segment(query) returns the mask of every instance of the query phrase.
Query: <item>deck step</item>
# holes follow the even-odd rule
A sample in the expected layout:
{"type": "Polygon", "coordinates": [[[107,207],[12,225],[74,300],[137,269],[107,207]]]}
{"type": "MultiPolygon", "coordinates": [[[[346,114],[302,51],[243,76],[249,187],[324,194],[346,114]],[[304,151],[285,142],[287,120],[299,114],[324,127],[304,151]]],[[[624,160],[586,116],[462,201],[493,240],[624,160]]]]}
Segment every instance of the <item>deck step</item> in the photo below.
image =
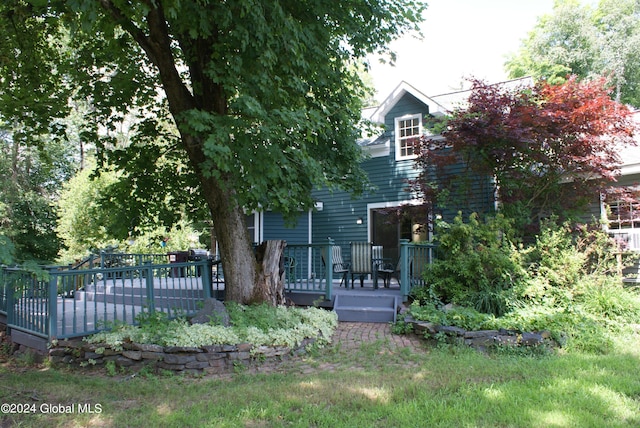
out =
{"type": "Polygon", "coordinates": [[[373,295],[369,296],[359,295],[336,295],[334,303],[334,311],[338,314],[338,321],[383,323],[396,321],[396,317],[398,304],[398,297],[391,295],[373,295]]]}

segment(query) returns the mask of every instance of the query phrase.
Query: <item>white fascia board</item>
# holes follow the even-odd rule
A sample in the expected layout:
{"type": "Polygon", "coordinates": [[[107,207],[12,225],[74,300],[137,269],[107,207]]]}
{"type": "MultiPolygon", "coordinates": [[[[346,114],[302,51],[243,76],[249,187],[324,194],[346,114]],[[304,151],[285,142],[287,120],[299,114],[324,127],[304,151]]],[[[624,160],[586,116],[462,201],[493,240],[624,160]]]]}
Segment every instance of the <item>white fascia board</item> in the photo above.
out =
{"type": "Polygon", "coordinates": [[[624,165],[619,168],[620,172],[622,176],[637,174],[640,174],[640,164],[632,164],[628,165],[624,165]]]}
{"type": "Polygon", "coordinates": [[[381,104],[374,112],[371,116],[371,121],[378,123],[384,123],[385,116],[406,93],[408,93],[412,95],[423,103],[428,105],[430,114],[438,112],[442,113],[447,111],[447,109],[406,82],[402,81],[386,99],[381,104]]]}

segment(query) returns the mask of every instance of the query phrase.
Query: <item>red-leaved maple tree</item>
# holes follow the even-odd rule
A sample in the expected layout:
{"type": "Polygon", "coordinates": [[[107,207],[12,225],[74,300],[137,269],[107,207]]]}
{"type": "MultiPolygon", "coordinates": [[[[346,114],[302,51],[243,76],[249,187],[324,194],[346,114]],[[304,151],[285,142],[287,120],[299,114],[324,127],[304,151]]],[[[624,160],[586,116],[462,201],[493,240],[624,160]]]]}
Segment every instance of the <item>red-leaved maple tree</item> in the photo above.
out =
{"type": "Polygon", "coordinates": [[[531,87],[508,88],[474,80],[467,107],[452,113],[442,141],[423,140],[417,165],[424,173],[410,185],[428,199],[440,192],[450,191],[462,177],[444,174],[447,165],[463,165],[462,169],[478,177],[484,177],[495,184],[497,198],[503,213],[527,217],[529,223],[540,217],[556,214],[562,217],[580,211],[613,181],[617,176],[621,162],[618,151],[623,147],[636,144],[633,137],[636,129],[629,108],[612,100],[603,80],[581,81],[572,76],[562,85],[552,85],[542,82],[531,87]]]}

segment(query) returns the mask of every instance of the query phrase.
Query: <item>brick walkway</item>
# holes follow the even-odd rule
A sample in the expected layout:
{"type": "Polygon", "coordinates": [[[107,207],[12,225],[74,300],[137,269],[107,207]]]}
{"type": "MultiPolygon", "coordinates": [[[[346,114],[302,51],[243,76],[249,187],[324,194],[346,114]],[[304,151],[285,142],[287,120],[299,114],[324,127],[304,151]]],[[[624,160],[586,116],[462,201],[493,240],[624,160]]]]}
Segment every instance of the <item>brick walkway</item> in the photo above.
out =
{"type": "Polygon", "coordinates": [[[399,335],[391,333],[391,326],[387,323],[369,323],[347,322],[339,322],[336,330],[332,339],[334,345],[340,344],[343,349],[358,349],[364,344],[379,341],[387,342],[391,348],[410,348],[413,352],[424,348],[425,345],[423,340],[414,334],[406,335],[399,335]]]}
{"type": "MultiPolygon", "coordinates": [[[[415,334],[399,335],[391,333],[391,326],[387,323],[373,323],[339,322],[332,338],[332,344],[324,349],[331,354],[334,350],[336,354],[326,360],[320,357],[320,361],[307,361],[306,357],[298,358],[277,362],[265,362],[247,369],[247,373],[298,373],[307,375],[319,372],[332,372],[345,367],[355,370],[361,370],[362,366],[377,361],[389,364],[401,364],[407,367],[412,367],[416,363],[406,359],[408,354],[421,354],[427,352],[427,346],[424,340],[415,334]],[[355,358],[342,358],[346,356],[352,357],[359,354],[367,356],[366,361],[355,358]],[[376,355],[383,355],[386,357],[378,359],[376,355]],[[367,351],[367,345],[372,345],[367,351]],[[393,354],[398,358],[391,358],[393,354]]],[[[313,356],[310,360],[316,360],[313,356]]]]}

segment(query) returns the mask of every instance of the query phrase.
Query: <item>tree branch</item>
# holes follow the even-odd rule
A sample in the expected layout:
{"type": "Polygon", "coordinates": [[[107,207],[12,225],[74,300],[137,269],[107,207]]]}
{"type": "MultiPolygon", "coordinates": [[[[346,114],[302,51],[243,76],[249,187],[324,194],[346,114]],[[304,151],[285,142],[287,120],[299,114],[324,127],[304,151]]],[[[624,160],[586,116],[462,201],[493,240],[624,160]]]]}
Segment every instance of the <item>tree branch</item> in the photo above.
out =
{"type": "Polygon", "coordinates": [[[110,0],[99,0],[103,8],[109,13],[116,23],[123,27],[128,32],[147,54],[153,63],[157,66],[157,60],[156,60],[150,43],[143,31],[124,15],[120,9],[110,0]]]}
{"type": "Polygon", "coordinates": [[[149,8],[146,18],[149,31],[148,36],[133,22],[110,0],[100,0],[100,4],[123,29],[128,32],[144,51],[152,62],[157,68],[169,102],[169,106],[174,118],[180,113],[193,108],[193,97],[182,80],[177,70],[175,58],[172,53],[171,42],[163,10],[160,2],[145,2],[149,8]]]}

